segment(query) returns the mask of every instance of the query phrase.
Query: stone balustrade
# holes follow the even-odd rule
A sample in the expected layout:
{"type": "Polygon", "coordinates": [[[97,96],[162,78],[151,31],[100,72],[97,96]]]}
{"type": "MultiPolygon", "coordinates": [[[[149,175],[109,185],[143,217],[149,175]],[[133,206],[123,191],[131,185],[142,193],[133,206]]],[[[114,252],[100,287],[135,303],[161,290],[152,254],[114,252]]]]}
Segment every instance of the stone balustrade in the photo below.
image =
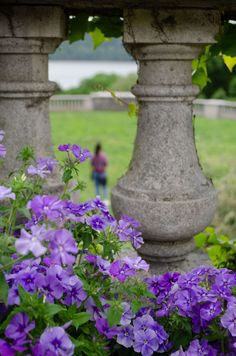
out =
{"type": "Polygon", "coordinates": [[[48,54],[53,52],[65,37],[66,31],[66,17],[85,9],[91,15],[100,14],[124,16],[124,45],[138,63],[138,82],[132,90],[140,105],[137,134],[132,161],[127,174],[120,179],[112,194],[112,206],[117,217],[127,213],[140,221],[145,243],[141,253],[151,264],[153,270],[157,272],[165,270],[181,269],[181,264],[185,257],[193,248],[192,236],[202,230],[211,222],[216,206],[216,194],[211,183],[202,173],[196,152],[192,122],[192,102],[199,90],[191,84],[191,60],[198,56],[205,46],[214,42],[218,31],[221,12],[236,14],[236,5],[234,1],[212,0],[148,0],[97,0],[0,0],[0,98],[0,128],[6,131],[6,144],[8,151],[8,157],[2,173],[6,173],[14,169],[16,152],[26,144],[34,146],[37,155],[51,155],[50,128],[48,114],[48,101],[54,90],[54,84],[48,81],[48,54]]]}

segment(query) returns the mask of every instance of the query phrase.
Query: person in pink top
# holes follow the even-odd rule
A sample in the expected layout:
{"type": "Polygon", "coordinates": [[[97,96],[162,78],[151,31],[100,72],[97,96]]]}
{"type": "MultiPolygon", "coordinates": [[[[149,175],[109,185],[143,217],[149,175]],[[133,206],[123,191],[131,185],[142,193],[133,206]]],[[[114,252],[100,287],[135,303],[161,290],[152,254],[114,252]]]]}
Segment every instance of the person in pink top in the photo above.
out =
{"type": "Polygon", "coordinates": [[[92,169],[92,178],[94,181],[96,193],[96,195],[101,196],[100,191],[100,187],[104,188],[103,189],[103,198],[107,200],[107,179],[106,168],[108,164],[107,158],[105,154],[102,151],[102,147],[100,143],[98,143],[95,147],[95,153],[91,161],[92,169]]]}

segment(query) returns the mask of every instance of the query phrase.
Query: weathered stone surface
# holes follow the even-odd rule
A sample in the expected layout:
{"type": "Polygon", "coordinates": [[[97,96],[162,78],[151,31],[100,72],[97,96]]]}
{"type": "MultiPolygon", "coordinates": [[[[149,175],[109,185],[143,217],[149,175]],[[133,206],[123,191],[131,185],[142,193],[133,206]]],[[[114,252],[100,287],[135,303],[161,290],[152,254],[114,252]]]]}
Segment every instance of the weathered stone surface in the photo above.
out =
{"type": "Polygon", "coordinates": [[[48,108],[49,102],[49,97],[53,94],[56,87],[55,83],[48,81],[48,54],[53,52],[60,43],[65,37],[65,15],[61,8],[57,7],[40,6],[36,7],[26,6],[0,6],[0,113],[0,128],[6,132],[4,143],[7,148],[7,158],[0,176],[5,175],[16,168],[16,156],[20,149],[27,145],[34,147],[37,156],[53,156],[50,131],[49,112],[48,108]]]}
{"type": "Polygon", "coordinates": [[[112,205],[115,215],[119,217],[123,214],[131,215],[141,222],[141,229],[144,235],[145,243],[139,253],[148,260],[156,271],[163,262],[171,270],[177,261],[181,261],[193,248],[192,236],[203,230],[211,221],[216,207],[216,194],[210,180],[204,176],[198,161],[194,140],[194,134],[192,122],[192,102],[199,89],[191,83],[191,62],[202,50],[203,45],[214,42],[214,37],[218,30],[219,16],[216,11],[200,10],[178,10],[174,9],[157,13],[146,10],[128,10],[125,14],[125,24],[124,43],[126,47],[139,63],[139,73],[138,82],[132,89],[140,104],[138,126],[132,161],[126,175],[120,179],[112,194],[112,205]],[[185,32],[183,24],[187,23],[185,32]]]}

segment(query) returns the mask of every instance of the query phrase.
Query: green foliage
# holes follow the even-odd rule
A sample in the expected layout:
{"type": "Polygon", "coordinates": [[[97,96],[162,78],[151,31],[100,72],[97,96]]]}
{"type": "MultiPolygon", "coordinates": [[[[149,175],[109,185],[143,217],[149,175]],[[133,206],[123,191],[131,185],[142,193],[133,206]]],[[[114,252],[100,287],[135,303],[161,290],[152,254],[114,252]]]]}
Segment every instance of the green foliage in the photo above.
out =
{"type": "Polygon", "coordinates": [[[109,17],[103,16],[90,18],[89,15],[83,14],[70,18],[69,23],[69,39],[70,43],[80,40],[84,39],[86,32],[90,35],[93,41],[94,49],[96,48],[105,41],[110,39],[114,37],[117,38],[122,36],[122,29],[123,21],[118,17],[109,17]]]}
{"type": "Polygon", "coordinates": [[[208,227],[205,231],[199,234],[195,237],[196,246],[202,249],[207,252],[214,266],[218,268],[228,268],[236,271],[236,239],[230,239],[229,237],[222,235],[217,235],[213,227],[208,227]]]}

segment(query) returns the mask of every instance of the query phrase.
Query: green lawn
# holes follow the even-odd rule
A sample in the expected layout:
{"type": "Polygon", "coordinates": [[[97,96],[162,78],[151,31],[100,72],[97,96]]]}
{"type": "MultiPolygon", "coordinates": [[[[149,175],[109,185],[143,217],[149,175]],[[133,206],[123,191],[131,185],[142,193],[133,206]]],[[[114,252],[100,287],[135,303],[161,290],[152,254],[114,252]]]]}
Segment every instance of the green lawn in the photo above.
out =
{"type": "MultiPolygon", "coordinates": [[[[101,142],[108,157],[109,161],[108,173],[109,181],[109,190],[113,187],[117,180],[127,169],[132,154],[132,150],[136,131],[136,120],[128,117],[127,113],[123,112],[82,112],[78,113],[51,113],[52,136],[55,148],[61,143],[76,143],[93,151],[96,142],[101,142]]],[[[236,218],[232,217],[232,212],[236,206],[236,121],[224,120],[211,120],[203,118],[195,118],[195,132],[197,148],[201,164],[205,173],[212,178],[216,186],[220,192],[220,206],[217,217],[217,224],[220,225],[219,219],[223,220],[229,212],[231,215],[231,225],[235,225],[236,232],[236,218]],[[229,208],[227,207],[228,199],[233,200],[229,202],[229,208]]],[[[81,179],[87,182],[87,190],[81,194],[82,200],[94,197],[94,190],[92,182],[89,178],[90,176],[90,167],[89,163],[85,163],[81,168],[81,179]]],[[[57,159],[63,156],[56,151],[57,159]]]]}

